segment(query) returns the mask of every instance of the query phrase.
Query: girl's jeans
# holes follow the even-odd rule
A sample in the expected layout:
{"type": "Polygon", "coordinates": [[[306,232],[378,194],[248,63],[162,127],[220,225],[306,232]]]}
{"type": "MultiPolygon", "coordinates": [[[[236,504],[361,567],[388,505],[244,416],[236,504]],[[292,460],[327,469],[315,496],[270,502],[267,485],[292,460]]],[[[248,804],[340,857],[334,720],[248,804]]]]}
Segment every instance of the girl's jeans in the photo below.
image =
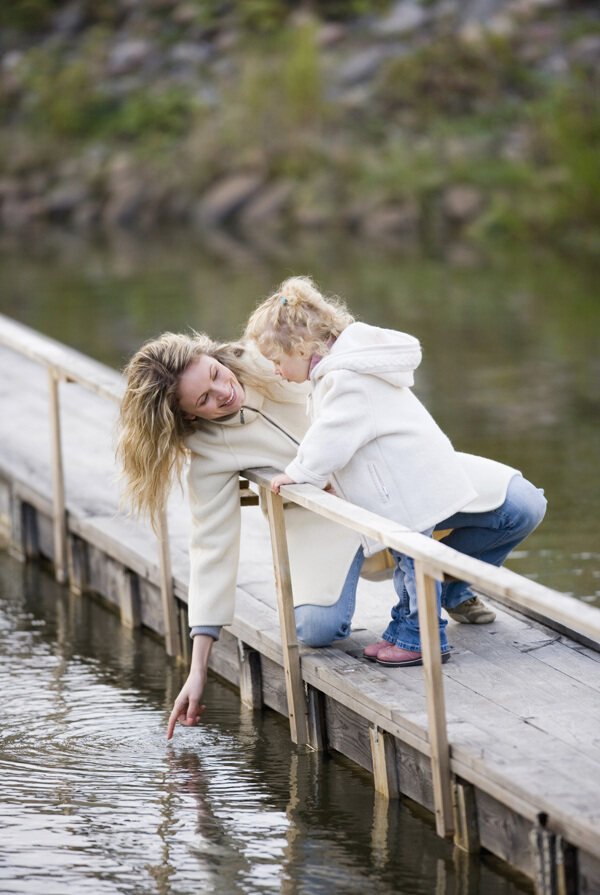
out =
{"type": "MultiPolygon", "coordinates": [[[[511,551],[537,527],[544,517],[546,504],[543,493],[520,475],[515,475],[509,484],[505,501],[499,508],[483,513],[457,513],[435,526],[437,530],[453,529],[443,542],[459,551],[497,566],[501,565],[511,551]]],[[[299,639],[312,647],[328,646],[333,640],[348,638],[355,607],[356,589],[364,557],[362,546],[355,555],[338,601],[330,606],[306,604],[295,608],[295,615],[299,639]]],[[[414,581],[414,568],[411,559],[393,552],[397,565],[394,575],[394,586],[400,599],[392,611],[392,619],[383,637],[390,642],[408,649],[420,649],[420,646],[404,646],[405,642],[415,644],[416,609],[410,590],[414,581]],[[397,626],[399,620],[405,622],[400,630],[397,626]],[[409,593],[403,589],[408,580],[409,593]]],[[[463,582],[446,582],[441,589],[441,605],[451,609],[473,596],[469,586],[463,582]]],[[[443,651],[448,649],[444,628],[446,622],[440,621],[440,637],[443,651]]]]}

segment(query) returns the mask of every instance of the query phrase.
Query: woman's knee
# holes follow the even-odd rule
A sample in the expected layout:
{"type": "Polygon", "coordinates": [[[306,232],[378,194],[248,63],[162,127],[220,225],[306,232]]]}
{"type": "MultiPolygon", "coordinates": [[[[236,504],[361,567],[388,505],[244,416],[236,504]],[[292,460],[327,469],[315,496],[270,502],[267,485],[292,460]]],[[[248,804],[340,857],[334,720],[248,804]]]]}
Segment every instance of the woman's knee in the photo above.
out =
{"type": "Polygon", "coordinates": [[[340,625],[339,619],[335,617],[334,613],[327,612],[327,607],[306,604],[295,608],[295,615],[297,634],[299,640],[308,646],[316,648],[328,646],[335,640],[343,639],[349,635],[351,626],[344,624],[340,625]]]}

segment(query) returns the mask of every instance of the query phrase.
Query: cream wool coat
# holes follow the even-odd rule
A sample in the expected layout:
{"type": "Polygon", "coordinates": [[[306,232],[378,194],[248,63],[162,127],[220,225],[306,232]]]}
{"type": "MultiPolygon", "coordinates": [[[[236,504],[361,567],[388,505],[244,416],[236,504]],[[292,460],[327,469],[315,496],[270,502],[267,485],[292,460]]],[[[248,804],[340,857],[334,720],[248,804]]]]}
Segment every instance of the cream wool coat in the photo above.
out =
{"type": "MultiPolygon", "coordinates": [[[[246,468],[272,466],[282,470],[296,454],[297,448],[309,424],[306,408],[307,387],[278,384],[275,391],[280,400],[272,400],[251,387],[245,387],[244,409],[230,418],[205,423],[184,442],[192,453],[188,477],[192,527],[190,541],[190,576],[188,604],[190,626],[219,626],[232,623],[234,615],[240,534],[239,472],[246,468]]],[[[295,505],[286,505],[285,514],[292,583],[295,605],[310,603],[330,605],[337,601],[353,558],[360,544],[359,535],[295,505]]]]}
{"type": "MultiPolygon", "coordinates": [[[[411,390],[414,369],[420,364],[421,352],[418,340],[407,334],[355,322],[346,328],[335,342],[329,354],[314,367],[310,378],[312,387],[311,408],[312,424],[302,441],[297,456],[286,468],[286,472],[295,482],[307,482],[321,488],[331,481],[339,495],[349,501],[393,520],[415,531],[424,531],[458,511],[479,512],[496,508],[504,501],[509,480],[518,471],[489,460],[455,452],[452,444],[411,390]]],[[[367,545],[368,554],[382,548],[370,541],[367,545]]]]}

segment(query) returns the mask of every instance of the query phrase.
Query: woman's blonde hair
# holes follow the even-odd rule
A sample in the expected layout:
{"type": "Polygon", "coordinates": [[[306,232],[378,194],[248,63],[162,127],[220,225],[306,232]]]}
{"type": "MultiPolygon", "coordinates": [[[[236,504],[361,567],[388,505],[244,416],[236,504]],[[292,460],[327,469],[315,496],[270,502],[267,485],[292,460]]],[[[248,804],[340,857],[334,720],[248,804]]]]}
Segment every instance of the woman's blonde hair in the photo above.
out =
{"type": "Polygon", "coordinates": [[[267,394],[276,383],[276,379],[259,370],[241,343],[216,343],[203,333],[177,334],[168,332],[143,344],[125,367],[126,389],[121,402],[116,453],[122,469],[121,478],[124,482],[122,503],[129,505],[133,514],[147,514],[156,529],[160,510],[164,508],[174,476],[179,478],[188,452],[183,443],[185,437],[204,425],[204,421],[187,419],[178,402],[179,379],[188,366],[201,355],[208,355],[228,367],[242,385],[251,385],[267,394]]]}
{"type": "Polygon", "coordinates": [[[325,298],[309,277],[295,276],[284,281],[277,290],[252,313],[247,324],[245,336],[255,341],[262,353],[269,358],[273,358],[282,351],[291,355],[301,348],[312,354],[326,355],[329,351],[332,339],[336,339],[347,326],[355,321],[344,304],[339,298],[325,298]]]}

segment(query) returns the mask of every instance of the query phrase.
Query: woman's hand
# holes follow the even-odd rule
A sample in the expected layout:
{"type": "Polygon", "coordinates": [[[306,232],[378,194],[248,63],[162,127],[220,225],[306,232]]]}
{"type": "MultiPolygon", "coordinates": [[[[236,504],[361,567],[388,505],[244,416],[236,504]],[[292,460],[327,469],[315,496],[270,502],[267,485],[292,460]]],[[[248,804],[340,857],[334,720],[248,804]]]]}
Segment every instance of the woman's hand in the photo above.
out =
{"type": "Polygon", "coordinates": [[[194,726],[198,723],[205,708],[200,702],[206,682],[208,662],[214,638],[208,635],[199,634],[194,637],[191,665],[188,677],[175,701],[173,709],[169,718],[167,732],[167,741],[172,738],[177,720],[183,726],[194,726]]]}
{"type": "Polygon", "coordinates": [[[200,705],[200,701],[206,680],[206,675],[199,675],[191,672],[176,700],[168,722],[167,735],[169,741],[172,737],[177,720],[183,726],[195,726],[199,721],[202,713],[205,709],[205,705],[200,705]]]}
{"type": "Polygon", "coordinates": [[[296,484],[296,482],[288,476],[283,473],[277,475],[272,478],[270,483],[270,487],[273,492],[277,494],[279,493],[280,486],[290,484],[296,484]]]}

